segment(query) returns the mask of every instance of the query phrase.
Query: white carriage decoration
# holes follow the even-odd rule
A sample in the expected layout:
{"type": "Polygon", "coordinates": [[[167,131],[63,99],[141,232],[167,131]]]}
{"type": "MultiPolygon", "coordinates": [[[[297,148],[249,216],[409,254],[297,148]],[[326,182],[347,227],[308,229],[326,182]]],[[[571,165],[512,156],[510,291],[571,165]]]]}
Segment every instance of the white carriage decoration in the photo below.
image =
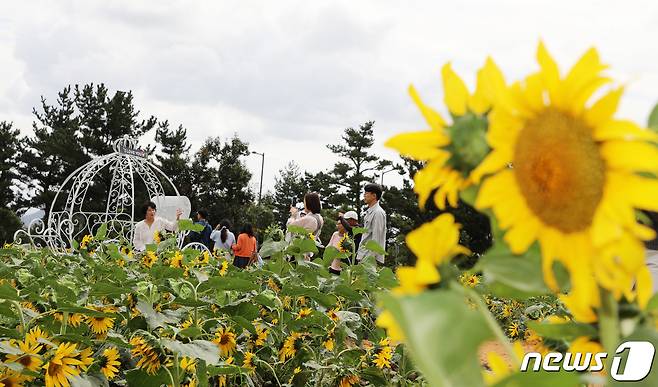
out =
{"type": "MultiPolygon", "coordinates": [[[[38,247],[47,247],[57,253],[64,253],[72,246],[74,240],[80,240],[85,234],[93,235],[102,224],[106,224],[108,229],[107,234],[110,238],[124,237],[129,241],[133,240],[136,211],[140,211],[142,203],[135,203],[136,184],[146,191],[147,198],[164,203],[173,196],[183,202],[183,216],[188,216],[190,209],[189,200],[179,194],[178,190],[169,177],[146,158],[146,152],[138,148],[136,139],[126,136],[113,142],[113,153],[94,159],[77,169],[59,186],[51,205],[45,223],[41,218],[31,222],[27,230],[18,230],[13,237],[17,243],[29,243],[38,247]],[[97,184],[101,173],[110,174],[110,183],[104,211],[89,210],[86,201],[88,190],[97,184]]],[[[178,233],[179,246],[183,244],[184,233],[178,233]]],[[[158,205],[159,214],[163,213],[158,205]]]]}

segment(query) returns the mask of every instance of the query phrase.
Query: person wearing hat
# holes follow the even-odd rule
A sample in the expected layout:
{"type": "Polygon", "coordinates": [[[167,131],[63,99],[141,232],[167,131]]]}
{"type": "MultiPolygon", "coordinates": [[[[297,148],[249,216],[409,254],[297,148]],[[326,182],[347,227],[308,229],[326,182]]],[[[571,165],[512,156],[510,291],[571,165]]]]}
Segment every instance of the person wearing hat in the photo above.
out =
{"type": "Polygon", "coordinates": [[[372,254],[380,264],[384,264],[384,255],[374,253],[365,249],[365,245],[368,241],[372,240],[378,243],[384,250],[386,246],[386,214],[379,204],[382,194],[382,189],[380,185],[373,183],[367,183],[364,188],[364,193],[363,200],[368,205],[368,209],[364,212],[363,221],[366,230],[362,236],[361,241],[357,255],[357,260],[359,261],[372,254]]]}
{"type": "MultiPolygon", "coordinates": [[[[336,248],[341,251],[346,250],[351,253],[351,246],[346,246],[344,242],[348,240],[354,243],[354,253],[358,250],[361,234],[354,236],[353,232],[353,228],[358,226],[358,214],[354,211],[349,211],[345,213],[339,213],[339,217],[336,224],[337,230],[332,236],[328,245],[336,248]]],[[[341,261],[350,264],[352,259],[334,259],[329,268],[329,272],[338,275],[342,272],[341,261]]]]}

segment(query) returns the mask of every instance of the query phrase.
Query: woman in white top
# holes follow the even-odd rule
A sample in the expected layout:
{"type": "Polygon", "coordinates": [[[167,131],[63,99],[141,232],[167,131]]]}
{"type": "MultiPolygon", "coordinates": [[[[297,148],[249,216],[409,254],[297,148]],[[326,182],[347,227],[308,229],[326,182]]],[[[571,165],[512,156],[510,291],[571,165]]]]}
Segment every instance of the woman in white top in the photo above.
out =
{"type": "Polygon", "coordinates": [[[214,231],[210,234],[210,239],[214,241],[214,250],[231,250],[231,246],[236,243],[235,235],[230,230],[231,226],[229,221],[225,219],[221,221],[214,231]]]}
{"type": "MultiPolygon", "coordinates": [[[[172,222],[166,219],[160,217],[156,217],[156,205],[151,201],[147,201],[142,207],[142,214],[146,218],[135,225],[133,241],[133,246],[136,251],[143,251],[146,249],[146,245],[154,243],[154,239],[155,233],[165,230],[172,231],[177,231],[178,227],[177,222],[172,222]]],[[[176,210],[176,220],[178,221],[182,212],[181,208],[176,210]]]]}
{"type": "Polygon", "coordinates": [[[321,208],[321,202],[318,194],[314,192],[308,193],[304,196],[305,215],[301,217],[297,208],[293,206],[290,210],[290,217],[287,222],[287,226],[293,225],[305,228],[309,233],[314,235],[317,242],[323,225],[323,219],[320,214],[321,208]]]}

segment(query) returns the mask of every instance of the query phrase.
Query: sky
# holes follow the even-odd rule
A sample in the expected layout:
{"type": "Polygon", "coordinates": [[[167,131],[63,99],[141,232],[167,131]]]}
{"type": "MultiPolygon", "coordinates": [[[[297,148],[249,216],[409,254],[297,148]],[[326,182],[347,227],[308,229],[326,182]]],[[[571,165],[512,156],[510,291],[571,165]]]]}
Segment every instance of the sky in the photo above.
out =
{"type": "MultiPolygon", "coordinates": [[[[445,114],[440,69],[448,60],[469,86],[473,86],[476,71],[490,55],[510,80],[517,80],[537,68],[535,57],[537,43],[542,39],[565,71],[591,46],[597,47],[616,85],[624,85],[626,91],[617,116],[644,123],[658,99],[658,55],[653,42],[658,36],[658,2],[652,1],[471,0],[453,1],[215,1],[61,1],[5,1],[0,4],[0,120],[13,121],[23,135],[31,135],[32,111],[42,96],[53,103],[59,90],[70,84],[103,83],[111,90],[132,90],[143,117],[152,116],[186,127],[194,151],[207,136],[231,137],[236,132],[254,151],[265,152],[264,191],[273,188],[276,172],[292,159],[304,170],[315,172],[329,168],[337,160],[324,145],[338,142],[343,130],[374,119],[376,143],[373,152],[388,160],[399,161],[397,154],[382,145],[389,137],[400,132],[427,128],[406,91],[412,83],[427,102],[445,114]]],[[[260,156],[254,155],[244,158],[253,175],[251,186],[257,193],[260,176],[260,156]]],[[[386,175],[386,184],[397,184],[401,179],[393,173],[386,175]]]]}

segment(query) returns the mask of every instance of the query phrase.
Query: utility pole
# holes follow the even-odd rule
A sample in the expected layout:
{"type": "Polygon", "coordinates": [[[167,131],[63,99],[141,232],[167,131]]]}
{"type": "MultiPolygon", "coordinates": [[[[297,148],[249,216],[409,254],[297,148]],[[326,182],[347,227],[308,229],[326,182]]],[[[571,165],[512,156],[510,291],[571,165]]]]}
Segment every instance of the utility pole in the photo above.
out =
{"type": "Polygon", "coordinates": [[[389,172],[396,170],[396,168],[393,168],[382,172],[380,176],[381,177],[380,184],[382,187],[383,189],[384,183],[383,185],[384,179],[384,175],[389,172]]]}
{"type": "Polygon", "coordinates": [[[258,203],[260,204],[262,196],[263,175],[264,169],[264,159],[265,155],[264,152],[261,153],[253,151],[251,153],[253,154],[260,155],[262,159],[261,168],[260,182],[259,191],[258,203]]]}

